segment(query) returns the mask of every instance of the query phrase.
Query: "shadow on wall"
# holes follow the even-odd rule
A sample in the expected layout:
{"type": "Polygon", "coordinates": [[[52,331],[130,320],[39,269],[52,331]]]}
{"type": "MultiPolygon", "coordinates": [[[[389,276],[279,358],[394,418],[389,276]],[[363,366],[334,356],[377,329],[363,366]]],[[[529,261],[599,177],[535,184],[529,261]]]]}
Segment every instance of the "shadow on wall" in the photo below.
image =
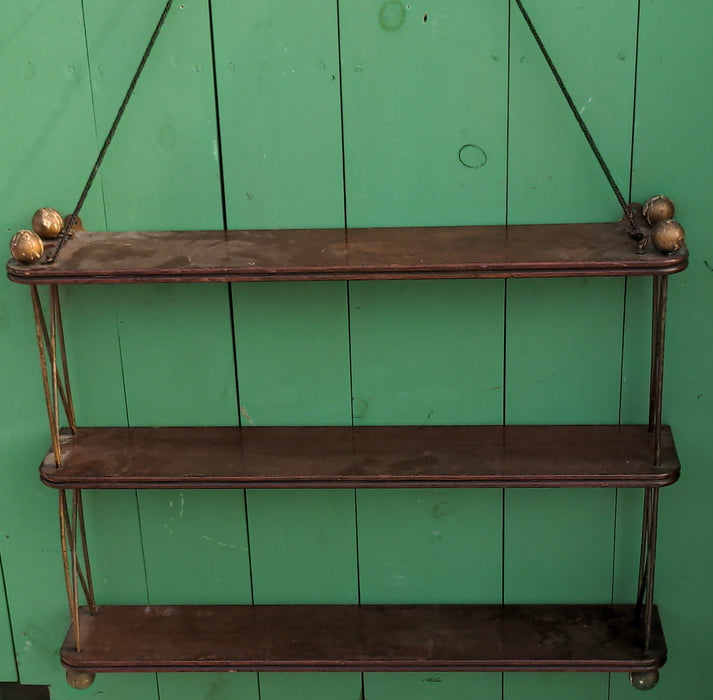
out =
{"type": "Polygon", "coordinates": [[[16,683],[0,683],[0,700],[50,700],[49,686],[23,685],[16,683]]]}

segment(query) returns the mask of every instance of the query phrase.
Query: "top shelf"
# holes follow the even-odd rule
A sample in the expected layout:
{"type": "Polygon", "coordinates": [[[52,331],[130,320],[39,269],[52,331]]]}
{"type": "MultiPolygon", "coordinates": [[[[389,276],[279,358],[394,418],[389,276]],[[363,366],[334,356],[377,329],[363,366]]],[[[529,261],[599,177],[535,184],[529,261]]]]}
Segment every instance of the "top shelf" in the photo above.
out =
{"type": "Polygon", "coordinates": [[[501,226],[286,230],[101,232],[81,231],[68,240],[54,264],[24,265],[11,260],[6,267],[11,281],[29,284],[89,284],[167,282],[222,282],[288,280],[339,280],[623,276],[667,275],[683,271],[689,262],[686,247],[667,257],[650,247],[640,254],[623,221],[612,223],[501,226]]]}

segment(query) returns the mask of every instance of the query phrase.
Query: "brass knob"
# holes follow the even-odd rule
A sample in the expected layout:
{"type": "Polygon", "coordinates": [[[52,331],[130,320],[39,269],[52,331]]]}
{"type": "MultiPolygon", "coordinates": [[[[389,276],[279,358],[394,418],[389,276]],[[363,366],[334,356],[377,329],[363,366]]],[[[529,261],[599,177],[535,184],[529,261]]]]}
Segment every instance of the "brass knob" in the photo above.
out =
{"type": "Polygon", "coordinates": [[[683,244],[685,239],[685,232],[682,226],[676,221],[672,219],[667,219],[656,224],[652,230],[652,239],[655,247],[664,254],[671,254],[679,250],[683,244]]]}
{"type": "Polygon", "coordinates": [[[52,239],[59,236],[62,230],[64,222],[62,217],[57,210],[48,207],[44,207],[35,212],[32,221],[32,227],[35,233],[43,238],[52,239]]]}
{"type": "Polygon", "coordinates": [[[44,250],[44,246],[40,237],[32,231],[26,230],[21,230],[16,233],[11,240],[10,245],[10,251],[13,258],[19,262],[26,264],[31,264],[37,262],[41,257],[44,250]]]}
{"type": "Polygon", "coordinates": [[[673,218],[675,213],[675,206],[671,199],[663,195],[657,195],[648,199],[645,203],[643,209],[643,214],[645,218],[652,227],[662,221],[673,218]]]}

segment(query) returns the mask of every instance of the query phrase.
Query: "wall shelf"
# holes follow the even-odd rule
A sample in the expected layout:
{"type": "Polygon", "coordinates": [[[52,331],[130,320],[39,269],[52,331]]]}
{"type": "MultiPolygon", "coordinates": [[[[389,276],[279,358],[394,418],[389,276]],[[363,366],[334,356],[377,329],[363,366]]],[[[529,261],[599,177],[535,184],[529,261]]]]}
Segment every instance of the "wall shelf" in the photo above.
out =
{"type": "Polygon", "coordinates": [[[406,426],[402,427],[257,427],[79,428],[76,435],[65,431],[61,437],[62,465],[58,470],[51,450],[41,466],[41,477],[46,485],[63,489],[311,488],[478,487],[658,487],[674,483],[681,472],[670,429],[664,427],[662,462],[658,468],[651,463],[652,437],[646,426],[406,426]]]}
{"type": "Polygon", "coordinates": [[[11,260],[6,269],[11,280],[31,286],[52,444],[40,470],[44,484],[59,490],[64,566],[72,623],[61,653],[71,684],[86,688],[96,672],[193,670],[510,671],[629,671],[637,688],[654,687],[667,649],[653,597],[659,488],[675,483],[681,471],[671,431],[661,420],[664,342],[668,276],[688,266],[686,247],[671,256],[637,248],[624,221],[608,224],[582,224],[297,231],[76,232],[52,264],[21,265],[11,260]],[[59,295],[61,285],[166,282],[592,277],[650,276],[654,280],[649,425],[302,427],[186,427],[78,428],[70,392],[59,295]],[[638,487],[645,490],[637,598],[633,605],[201,606],[97,607],[94,600],[82,505],[83,489],[296,488],[357,488],[472,487],[638,487]],[[49,285],[49,324],[36,286],[49,285]],[[70,427],[60,431],[60,400],[70,427]],[[79,607],[80,584],[89,607],[79,607]]]}
{"type": "MultiPolygon", "coordinates": [[[[65,245],[59,258],[52,264],[24,265],[10,260],[7,273],[12,281],[31,284],[97,284],[143,282],[235,282],[239,281],[481,278],[667,275],[682,271],[689,262],[685,246],[672,256],[663,256],[651,247],[639,253],[625,222],[612,223],[457,227],[231,231],[77,232],[65,245]]],[[[641,218],[640,228],[647,233],[649,228],[641,218]]]]}

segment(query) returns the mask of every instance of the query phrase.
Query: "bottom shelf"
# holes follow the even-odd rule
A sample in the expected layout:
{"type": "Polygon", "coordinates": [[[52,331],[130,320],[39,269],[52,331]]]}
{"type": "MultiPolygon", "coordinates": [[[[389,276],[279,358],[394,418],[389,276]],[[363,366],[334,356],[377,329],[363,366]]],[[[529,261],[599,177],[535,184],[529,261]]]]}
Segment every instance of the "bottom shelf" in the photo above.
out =
{"type": "Polygon", "coordinates": [[[248,606],[109,606],[100,608],[94,617],[84,608],[80,609],[81,651],[77,653],[71,629],[62,648],[62,663],[73,672],[240,671],[610,671],[649,672],[660,668],[666,661],[666,644],[657,610],[654,615],[650,649],[643,651],[642,625],[633,605],[508,605],[248,606]]]}

